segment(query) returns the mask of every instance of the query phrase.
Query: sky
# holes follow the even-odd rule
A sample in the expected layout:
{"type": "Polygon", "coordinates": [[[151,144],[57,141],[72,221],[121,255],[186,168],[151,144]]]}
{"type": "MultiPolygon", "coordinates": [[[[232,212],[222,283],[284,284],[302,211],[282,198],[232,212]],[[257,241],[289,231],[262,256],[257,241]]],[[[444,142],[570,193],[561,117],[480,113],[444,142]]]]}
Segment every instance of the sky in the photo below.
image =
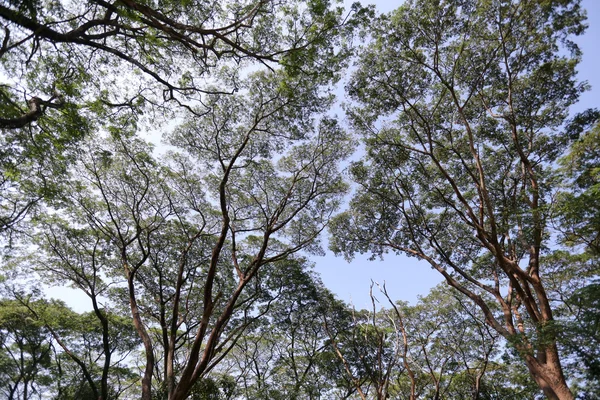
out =
{"type": "MultiPolygon", "coordinates": [[[[383,260],[368,261],[368,255],[358,256],[350,263],[328,251],[326,257],[312,257],[315,264],[315,271],[319,273],[325,286],[343,300],[352,303],[356,309],[371,308],[369,290],[372,280],[381,284],[386,283],[387,290],[393,300],[403,300],[414,304],[420,295],[425,297],[431,288],[442,281],[441,275],[432,269],[427,263],[403,256],[391,254],[386,255],[383,260]]],[[[581,95],[579,103],[572,107],[571,112],[576,113],[589,108],[600,107],[600,18],[600,0],[584,0],[581,5],[587,10],[589,27],[584,35],[576,39],[583,53],[583,58],[578,68],[579,79],[590,83],[591,89],[581,95]]],[[[378,12],[389,12],[401,5],[403,1],[390,1],[380,0],[371,3],[375,4],[378,12]]],[[[354,1],[345,0],[346,8],[354,1]]],[[[379,296],[379,300],[383,302],[383,296],[379,296]]]]}

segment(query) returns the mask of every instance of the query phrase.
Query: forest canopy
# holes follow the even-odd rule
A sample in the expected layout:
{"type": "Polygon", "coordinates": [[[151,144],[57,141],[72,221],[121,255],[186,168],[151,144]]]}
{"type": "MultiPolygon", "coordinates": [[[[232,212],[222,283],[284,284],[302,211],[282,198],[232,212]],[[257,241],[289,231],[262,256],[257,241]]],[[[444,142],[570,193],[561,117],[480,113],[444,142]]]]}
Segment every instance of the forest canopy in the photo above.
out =
{"type": "Polygon", "coordinates": [[[600,396],[600,280],[600,112],[593,108],[576,115],[571,110],[588,86],[576,76],[582,54],[576,40],[586,30],[586,13],[578,0],[406,0],[390,13],[377,13],[374,7],[326,0],[155,0],[12,0],[0,3],[0,242],[0,395],[8,399],[180,400],[185,399],[593,399],[600,396]],[[387,293],[394,282],[371,283],[371,308],[359,310],[337,298],[320,280],[314,256],[324,254],[326,246],[351,262],[357,254],[414,257],[445,280],[412,305],[387,293]],[[48,295],[49,287],[74,289],[87,300],[77,306],[48,295]]]}

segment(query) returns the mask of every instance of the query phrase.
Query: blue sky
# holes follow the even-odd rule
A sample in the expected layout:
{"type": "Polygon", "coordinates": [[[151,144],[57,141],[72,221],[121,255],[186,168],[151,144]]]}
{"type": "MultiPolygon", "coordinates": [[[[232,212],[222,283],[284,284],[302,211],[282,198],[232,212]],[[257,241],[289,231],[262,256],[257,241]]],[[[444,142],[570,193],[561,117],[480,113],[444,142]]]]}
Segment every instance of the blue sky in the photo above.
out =
{"type": "MultiPolygon", "coordinates": [[[[350,263],[328,251],[326,257],[314,257],[313,260],[316,264],[315,270],[320,274],[325,286],[331,290],[340,298],[353,304],[357,309],[370,308],[369,288],[372,280],[381,283],[385,282],[389,293],[393,300],[400,300],[415,302],[418,295],[426,295],[431,287],[442,281],[440,274],[430,268],[426,262],[420,262],[413,258],[389,254],[383,260],[369,261],[367,255],[357,257],[350,263]]],[[[600,107],[600,58],[598,50],[600,46],[600,0],[585,0],[581,3],[588,13],[588,29],[584,35],[576,39],[583,53],[583,58],[578,69],[580,81],[586,81],[591,85],[591,89],[582,95],[579,103],[572,107],[573,114],[594,107],[600,107]]],[[[388,12],[400,6],[403,1],[390,1],[381,0],[373,2],[379,12],[388,12]]],[[[353,1],[346,0],[346,6],[350,5],[353,1]]]]}

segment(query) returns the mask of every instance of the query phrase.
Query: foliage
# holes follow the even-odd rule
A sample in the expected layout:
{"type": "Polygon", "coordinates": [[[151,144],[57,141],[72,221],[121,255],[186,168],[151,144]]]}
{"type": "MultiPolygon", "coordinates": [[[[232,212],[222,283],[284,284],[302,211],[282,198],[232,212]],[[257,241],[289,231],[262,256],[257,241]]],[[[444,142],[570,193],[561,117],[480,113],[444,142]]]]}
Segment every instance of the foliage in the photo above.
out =
{"type": "Polygon", "coordinates": [[[0,6],[0,22],[4,31],[0,51],[0,100],[0,232],[10,235],[23,230],[18,225],[38,208],[42,200],[52,201],[60,191],[59,182],[71,162],[81,140],[98,130],[110,129],[115,120],[164,124],[164,117],[181,116],[182,110],[198,117],[209,109],[203,105],[206,94],[232,94],[241,90],[238,72],[263,66],[270,70],[279,69],[297,77],[303,76],[325,85],[336,79],[350,52],[349,43],[353,28],[369,13],[357,6],[347,12],[326,0],[304,2],[295,0],[277,1],[264,0],[163,2],[127,1],[114,3],[102,1],[43,1],[9,2],[0,6]]]}
{"type": "Polygon", "coordinates": [[[572,37],[583,33],[585,15],[578,0],[411,0],[390,14],[374,17],[372,8],[356,4],[344,11],[339,1],[319,0],[123,0],[117,1],[13,0],[0,4],[3,34],[0,46],[0,233],[7,246],[2,263],[3,294],[0,300],[0,391],[8,398],[181,400],[185,399],[456,398],[491,399],[540,397],[540,389],[550,399],[597,396],[598,366],[598,111],[588,110],[565,124],[568,110],[586,87],[574,79],[580,53],[572,37]],[[439,286],[413,306],[390,299],[383,285],[379,294],[371,292],[372,309],[357,311],[333,297],[311,269],[310,255],[322,254],[321,233],[331,227],[330,247],[350,259],[358,251],[380,256],[391,250],[420,258],[439,271],[457,292],[439,286]],[[350,133],[330,112],[335,100],[332,90],[357,52],[359,61],[348,82],[350,133]],[[88,297],[87,312],[78,312],[42,294],[48,285],[71,287],[88,297]],[[347,210],[335,218],[349,189],[341,168],[357,146],[352,134],[362,136],[367,154],[348,169],[357,187],[347,210]],[[157,149],[144,136],[157,133],[165,142],[157,149]],[[357,50],[352,43],[357,31],[363,43],[357,50]]]}
{"type": "Polygon", "coordinates": [[[582,245],[594,256],[598,256],[600,252],[600,204],[598,199],[600,195],[600,121],[593,128],[581,135],[581,137],[573,143],[567,155],[561,159],[563,172],[567,180],[567,187],[572,190],[559,192],[556,212],[559,226],[566,244],[571,246],[582,245]]]}
{"type": "Polygon", "coordinates": [[[31,394],[42,394],[44,386],[49,386],[51,382],[51,374],[50,369],[52,353],[50,342],[50,334],[48,330],[31,316],[26,306],[17,301],[9,301],[3,300],[0,304],[0,337],[2,349],[0,355],[1,362],[0,379],[2,392],[6,399],[30,398],[31,394]]]}

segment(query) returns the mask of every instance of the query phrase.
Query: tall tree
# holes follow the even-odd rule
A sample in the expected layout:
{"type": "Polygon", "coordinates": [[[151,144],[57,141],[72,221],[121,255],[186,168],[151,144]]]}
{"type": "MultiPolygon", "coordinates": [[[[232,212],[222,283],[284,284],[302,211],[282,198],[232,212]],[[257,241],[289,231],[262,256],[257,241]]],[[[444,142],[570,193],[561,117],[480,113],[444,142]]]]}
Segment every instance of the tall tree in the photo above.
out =
{"type": "Polygon", "coordinates": [[[564,375],[556,342],[553,311],[544,281],[545,267],[542,256],[549,243],[549,208],[557,181],[554,162],[570,139],[561,130],[569,107],[585,87],[574,80],[580,51],[570,37],[584,32],[584,13],[578,1],[450,1],[414,0],[382,17],[372,27],[373,43],[365,48],[348,88],[350,95],[364,106],[349,111],[354,128],[364,135],[367,151],[363,161],[353,164],[351,172],[359,187],[348,211],[338,217],[332,230],[332,249],[349,257],[356,252],[399,252],[424,260],[445,277],[446,281],[480,307],[487,323],[514,346],[544,394],[551,399],[573,399],[564,375]]]}
{"type": "Polygon", "coordinates": [[[352,151],[353,144],[333,119],[317,115],[332,99],[326,94],[322,95],[320,83],[274,71],[255,73],[241,82],[239,94],[212,94],[204,101],[210,112],[190,120],[174,132],[169,140],[180,149],[163,161],[152,158],[150,146],[134,136],[136,124],[129,120],[117,120],[102,143],[91,140],[85,146],[63,199],[63,209],[40,228],[40,248],[49,253],[39,262],[40,272],[66,280],[88,293],[100,322],[106,312],[97,305],[99,296],[107,296],[111,306],[128,312],[144,348],[141,385],[142,399],[152,398],[153,382],[165,386],[168,399],[185,399],[231,349],[245,329],[260,313],[259,305],[273,301],[261,295],[261,271],[270,265],[277,266],[299,251],[319,252],[318,238],[347,188],[338,169],[338,163],[352,151]],[[57,240],[63,234],[69,240],[57,240]]]}
{"type": "Polygon", "coordinates": [[[137,346],[135,333],[128,320],[111,315],[111,330],[108,338],[109,344],[105,345],[105,335],[94,313],[77,314],[60,301],[49,301],[37,299],[33,296],[15,292],[12,299],[3,299],[0,303],[0,357],[1,361],[0,376],[0,389],[6,398],[17,400],[48,398],[73,399],[82,398],[105,398],[116,399],[131,388],[136,381],[132,366],[126,360],[137,346]],[[103,364],[104,359],[113,360],[107,365],[103,364]]]}
{"type": "Polygon", "coordinates": [[[338,386],[338,390],[348,386],[354,387],[356,394],[353,398],[370,399],[383,399],[390,398],[411,400],[424,399],[456,399],[533,398],[539,391],[523,365],[514,363],[510,353],[502,354],[499,335],[478,316],[476,305],[465,301],[444,285],[436,287],[414,305],[391,301],[384,287],[379,293],[371,293],[374,305],[372,310],[346,310],[350,324],[342,318],[336,321],[328,317],[326,327],[334,326],[336,330],[329,330],[329,347],[338,363],[330,363],[329,379],[338,386]],[[337,367],[348,380],[344,383],[334,372],[337,367]],[[378,297],[388,300],[377,309],[378,297]]]}
{"type": "MultiPolygon", "coordinates": [[[[282,262],[299,251],[319,251],[318,237],[346,189],[336,166],[354,147],[334,119],[320,115],[333,101],[325,87],[337,78],[348,49],[342,32],[355,23],[344,17],[344,10],[328,1],[209,1],[173,2],[101,1],[77,2],[18,1],[0,5],[0,20],[5,28],[0,54],[3,72],[12,82],[3,86],[0,128],[7,134],[25,137],[19,146],[8,141],[1,151],[8,161],[14,149],[29,148],[27,133],[42,131],[49,135],[48,153],[59,149],[54,136],[73,132],[58,128],[51,131],[43,126],[69,109],[86,124],[73,131],[90,137],[81,144],[69,181],[47,180],[60,188],[49,212],[37,219],[38,273],[69,283],[88,294],[103,337],[103,363],[99,397],[110,397],[107,382],[111,358],[107,340],[110,329],[109,310],[118,310],[119,317],[129,313],[143,347],[141,398],[149,400],[155,388],[164,386],[169,400],[187,397],[228,352],[265,300],[256,289],[261,267],[282,262]],[[164,114],[182,124],[168,139],[179,151],[167,160],[156,161],[149,146],[135,136],[165,121],[164,114]]],[[[28,193],[7,161],[5,181],[22,185],[16,189],[11,186],[0,194],[28,193]]],[[[28,169],[42,169],[40,161],[24,155],[28,169]]],[[[31,208],[20,203],[14,207],[19,218],[31,208]]],[[[60,163],[63,173],[69,163],[60,163]]]]}
{"type": "Polygon", "coordinates": [[[71,384],[75,397],[80,390],[93,394],[95,398],[117,398],[121,391],[118,386],[110,384],[120,381],[121,372],[131,372],[124,360],[140,346],[126,313],[116,313],[108,303],[110,279],[105,274],[114,274],[115,266],[114,252],[110,244],[91,229],[70,226],[67,220],[54,216],[47,216],[37,221],[37,226],[40,232],[36,242],[42,251],[34,261],[37,265],[36,269],[43,279],[54,285],[67,285],[82,292],[89,298],[91,311],[83,314],[78,314],[69,310],[57,310],[53,312],[51,307],[32,307],[31,310],[42,323],[49,329],[60,352],[66,373],[66,380],[73,379],[72,372],[77,371],[76,375],[84,379],[75,379],[79,384],[71,384]]]}

